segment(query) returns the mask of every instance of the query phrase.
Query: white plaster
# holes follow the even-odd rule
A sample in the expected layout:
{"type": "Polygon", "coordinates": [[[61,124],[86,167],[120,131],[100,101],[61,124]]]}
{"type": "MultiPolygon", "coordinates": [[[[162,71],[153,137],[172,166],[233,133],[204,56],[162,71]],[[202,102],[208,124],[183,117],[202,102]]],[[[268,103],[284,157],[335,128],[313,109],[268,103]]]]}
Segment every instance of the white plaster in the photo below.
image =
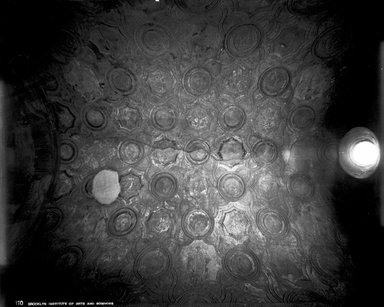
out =
{"type": "Polygon", "coordinates": [[[121,190],[118,173],[116,171],[108,170],[102,170],[95,176],[93,180],[92,193],[94,197],[99,203],[107,205],[110,204],[116,200],[121,190]]]}

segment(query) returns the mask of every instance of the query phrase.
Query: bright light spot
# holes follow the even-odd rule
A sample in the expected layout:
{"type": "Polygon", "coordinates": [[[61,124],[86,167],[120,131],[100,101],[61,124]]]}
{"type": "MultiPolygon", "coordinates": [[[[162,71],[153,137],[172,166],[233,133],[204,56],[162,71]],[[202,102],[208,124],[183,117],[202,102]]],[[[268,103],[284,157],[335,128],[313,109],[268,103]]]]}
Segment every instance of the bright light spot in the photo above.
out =
{"type": "Polygon", "coordinates": [[[287,163],[289,161],[290,155],[291,153],[289,149],[286,149],[282,151],[283,160],[287,163]]]}
{"type": "Polygon", "coordinates": [[[378,161],[380,156],[380,152],[378,146],[375,144],[369,141],[361,141],[354,146],[351,151],[350,157],[351,157],[352,162],[359,166],[364,167],[370,167],[375,165],[378,161]]]}
{"type": "Polygon", "coordinates": [[[110,170],[102,170],[95,176],[93,180],[92,193],[94,197],[99,203],[108,205],[115,201],[121,191],[121,187],[119,181],[119,177],[117,172],[110,170]]]}

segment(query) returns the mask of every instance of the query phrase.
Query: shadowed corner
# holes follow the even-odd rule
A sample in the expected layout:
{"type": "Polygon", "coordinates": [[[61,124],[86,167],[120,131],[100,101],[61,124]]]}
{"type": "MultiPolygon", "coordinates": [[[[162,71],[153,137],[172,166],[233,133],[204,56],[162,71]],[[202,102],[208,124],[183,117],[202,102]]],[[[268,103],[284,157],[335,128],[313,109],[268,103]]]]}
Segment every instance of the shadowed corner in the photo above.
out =
{"type": "MultiPolygon", "coordinates": [[[[3,80],[0,84],[0,209],[0,291],[1,298],[0,306],[7,305],[13,302],[17,295],[16,291],[20,285],[16,272],[20,263],[26,256],[33,245],[41,218],[40,217],[43,203],[49,198],[56,167],[57,167],[54,130],[52,128],[53,119],[42,97],[41,92],[26,84],[12,87],[3,80]]],[[[26,273],[22,278],[32,277],[26,273]]]]}
{"type": "MultiPolygon", "coordinates": [[[[5,170],[6,166],[5,159],[5,150],[4,115],[5,115],[4,110],[5,101],[4,94],[4,86],[2,81],[0,79],[0,279],[2,275],[7,263],[6,252],[6,196],[5,188],[6,178],[6,174],[5,170]]],[[[4,299],[0,288],[0,305],[3,306],[4,304],[4,299]]]]}

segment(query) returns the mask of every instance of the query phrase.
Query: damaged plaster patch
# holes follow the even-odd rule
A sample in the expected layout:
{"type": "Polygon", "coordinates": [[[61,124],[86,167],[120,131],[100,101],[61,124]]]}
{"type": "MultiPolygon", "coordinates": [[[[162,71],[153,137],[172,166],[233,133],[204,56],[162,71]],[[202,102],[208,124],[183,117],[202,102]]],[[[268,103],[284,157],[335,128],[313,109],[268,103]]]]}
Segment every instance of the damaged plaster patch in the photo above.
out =
{"type": "Polygon", "coordinates": [[[94,197],[99,203],[108,205],[115,201],[119,194],[121,189],[119,182],[119,177],[117,172],[109,170],[102,170],[94,177],[93,182],[92,193],[94,197]]]}

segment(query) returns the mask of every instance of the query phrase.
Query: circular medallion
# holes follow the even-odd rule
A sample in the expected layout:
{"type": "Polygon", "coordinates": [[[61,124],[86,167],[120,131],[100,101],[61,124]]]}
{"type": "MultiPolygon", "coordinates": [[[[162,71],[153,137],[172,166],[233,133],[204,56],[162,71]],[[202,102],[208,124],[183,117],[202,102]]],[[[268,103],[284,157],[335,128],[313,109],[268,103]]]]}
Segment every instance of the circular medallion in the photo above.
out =
{"type": "Polygon", "coordinates": [[[157,199],[162,200],[168,200],[172,198],[176,195],[178,189],[177,180],[172,174],[164,172],[160,172],[162,173],[158,173],[151,178],[150,183],[150,190],[154,197],[155,196],[157,199]]]}
{"type": "Polygon", "coordinates": [[[242,281],[249,281],[257,278],[260,273],[260,262],[258,258],[253,251],[243,248],[236,247],[229,250],[225,255],[223,259],[223,268],[229,275],[235,279],[242,281]]]}
{"type": "Polygon", "coordinates": [[[108,231],[111,235],[116,236],[123,236],[128,234],[132,232],[134,229],[137,223],[137,215],[132,209],[128,208],[121,208],[114,212],[108,221],[108,231]]]}
{"type": "Polygon", "coordinates": [[[43,227],[44,231],[48,233],[53,231],[57,229],[61,222],[63,218],[63,214],[61,210],[55,207],[51,207],[46,209],[45,214],[43,221],[43,227]]]}
{"type": "Polygon", "coordinates": [[[184,87],[186,91],[192,95],[196,96],[200,96],[208,93],[211,87],[212,83],[212,77],[209,71],[204,68],[199,67],[195,67],[187,71],[184,76],[183,81],[184,87]]]}
{"type": "Polygon", "coordinates": [[[150,56],[160,56],[164,54],[169,50],[171,43],[171,39],[170,35],[166,29],[160,25],[151,23],[147,23],[139,27],[135,32],[135,40],[140,49],[145,53],[150,56]]]}
{"type": "Polygon", "coordinates": [[[193,239],[201,239],[210,235],[214,228],[214,220],[205,210],[199,209],[194,209],[186,213],[185,213],[182,219],[182,228],[185,234],[189,237],[193,239]]]}
{"type": "Polygon", "coordinates": [[[253,145],[251,152],[252,156],[252,159],[257,163],[265,164],[265,165],[273,163],[276,160],[278,156],[278,152],[276,144],[272,141],[271,140],[263,139],[253,145]]]}
{"type": "Polygon", "coordinates": [[[260,231],[264,236],[276,239],[281,238],[287,235],[289,230],[289,221],[287,217],[282,213],[277,210],[268,208],[265,208],[258,211],[256,217],[256,222],[258,227],[260,231]]]}
{"type": "Polygon", "coordinates": [[[210,11],[216,7],[218,6],[219,0],[196,0],[192,1],[180,0],[176,0],[175,2],[178,7],[183,10],[189,11],[190,13],[199,14],[204,13],[210,11]]]}
{"type": "Polygon", "coordinates": [[[226,130],[236,131],[242,128],[244,125],[246,121],[246,114],[244,110],[240,107],[239,106],[231,105],[224,109],[221,116],[220,121],[222,127],[226,130]]]}
{"type": "Polygon", "coordinates": [[[159,247],[148,247],[139,253],[139,254],[135,259],[133,267],[135,275],[139,278],[144,280],[153,279],[161,276],[168,271],[171,265],[171,256],[167,250],[163,248],[159,247]]]}
{"type": "Polygon", "coordinates": [[[143,145],[139,142],[135,140],[128,139],[120,144],[119,149],[119,158],[125,163],[131,165],[133,165],[138,163],[143,159],[144,155],[144,149],[143,145]]]}
{"type": "Polygon", "coordinates": [[[208,160],[210,156],[210,148],[208,143],[202,140],[198,139],[193,139],[195,140],[192,140],[186,145],[185,150],[188,161],[194,164],[202,164],[208,161],[208,160]]]}
{"type": "Polygon", "coordinates": [[[303,130],[310,129],[314,124],[316,119],[316,115],[314,109],[309,106],[300,106],[296,108],[290,113],[288,123],[293,130],[303,130]]]}
{"type": "Polygon", "coordinates": [[[174,109],[169,106],[162,106],[152,110],[151,115],[151,119],[153,126],[157,129],[161,131],[167,131],[172,130],[175,126],[177,122],[177,113],[174,109]]]}
{"type": "Polygon", "coordinates": [[[264,95],[273,97],[278,96],[284,93],[287,89],[290,83],[291,78],[289,72],[286,68],[278,66],[280,67],[274,67],[270,68],[263,72],[260,78],[259,82],[259,86],[260,90],[264,95]]]}
{"type": "Polygon", "coordinates": [[[225,199],[229,201],[234,201],[238,200],[244,195],[246,186],[243,180],[239,175],[235,174],[225,174],[219,178],[218,183],[218,189],[221,196],[225,199]]]}
{"type": "Polygon", "coordinates": [[[323,59],[328,59],[333,58],[342,54],[348,49],[349,45],[349,38],[347,34],[340,27],[336,27],[327,30],[320,35],[316,40],[313,46],[313,52],[318,58],[323,59]]]}
{"type": "Polygon", "coordinates": [[[108,81],[111,87],[114,91],[123,95],[129,95],[133,93],[136,89],[137,81],[135,76],[132,72],[127,69],[121,68],[114,68],[109,72],[108,77],[108,81]]]}
{"type": "Polygon", "coordinates": [[[61,162],[65,164],[70,163],[71,163],[76,159],[78,154],[78,150],[76,145],[73,141],[69,140],[63,140],[62,142],[61,140],[59,154],[61,162]]]}
{"type": "Polygon", "coordinates": [[[97,131],[101,130],[105,128],[108,122],[107,115],[106,115],[104,110],[101,108],[97,106],[89,106],[84,109],[82,114],[83,122],[87,128],[91,129],[92,130],[97,131]]]}
{"type": "Polygon", "coordinates": [[[225,47],[227,51],[231,56],[236,57],[246,57],[250,55],[258,49],[261,43],[262,33],[256,25],[250,24],[243,24],[232,27],[225,36],[225,47]]]}
{"type": "Polygon", "coordinates": [[[291,194],[301,199],[305,200],[309,199],[313,197],[315,192],[315,184],[313,180],[307,175],[297,173],[299,174],[294,174],[289,177],[288,184],[288,188],[291,194]]]}
{"type": "Polygon", "coordinates": [[[77,246],[69,246],[62,251],[56,262],[56,267],[57,267],[61,270],[65,271],[74,269],[75,268],[79,265],[83,258],[83,252],[81,248],[77,246]]]}

